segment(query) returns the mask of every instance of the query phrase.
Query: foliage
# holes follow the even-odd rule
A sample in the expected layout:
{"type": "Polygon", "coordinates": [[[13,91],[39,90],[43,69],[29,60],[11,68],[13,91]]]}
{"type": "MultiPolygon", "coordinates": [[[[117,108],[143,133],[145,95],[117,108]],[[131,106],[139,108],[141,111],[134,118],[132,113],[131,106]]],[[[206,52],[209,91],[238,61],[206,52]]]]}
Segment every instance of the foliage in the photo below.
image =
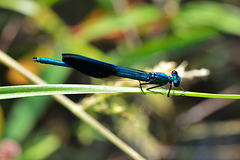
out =
{"type": "MultiPolygon", "coordinates": [[[[45,1],[9,0],[0,2],[1,11],[0,18],[0,49],[18,61],[3,59],[5,53],[1,52],[0,57],[2,75],[0,79],[1,86],[0,91],[2,98],[6,94],[5,98],[24,97],[20,99],[1,100],[0,129],[3,134],[0,160],[4,154],[4,147],[15,146],[11,156],[20,159],[91,159],[115,159],[126,159],[126,154],[134,159],[218,159],[224,155],[226,159],[239,159],[238,155],[228,154],[230,151],[223,148],[230,148],[231,152],[238,151],[239,121],[239,101],[232,99],[217,99],[217,95],[223,94],[227,97],[237,98],[239,93],[239,35],[240,15],[239,2],[219,1],[165,1],[161,3],[154,1],[147,3],[143,1],[112,1],[108,0],[86,1],[45,1]],[[126,80],[120,81],[113,80],[107,81],[92,79],[83,75],[69,69],[47,65],[42,65],[32,62],[32,56],[40,56],[61,59],[61,53],[66,52],[79,54],[121,65],[147,70],[154,70],[146,67],[155,67],[159,62],[158,71],[168,74],[176,67],[182,78],[182,86],[186,92],[174,90],[173,94],[177,95],[186,94],[216,99],[204,99],[182,96],[168,97],[160,95],[149,94],[145,96],[141,94],[116,93],[116,89],[133,93],[139,92],[138,83],[126,80]],[[79,84],[95,84],[79,86],[87,93],[101,89],[96,92],[112,89],[114,93],[68,96],[75,101],[80,103],[77,105],[64,96],[52,96],[60,103],[55,103],[50,96],[25,98],[24,90],[29,96],[57,93],[76,93],[76,88],[65,88],[61,83],[79,84]],[[50,93],[48,84],[41,88],[28,84],[45,84],[44,80],[58,88],[50,93]],[[176,65],[184,61],[190,62],[188,66],[176,65]],[[113,148],[113,143],[127,154],[113,148]],[[38,74],[44,81],[39,78],[32,73],[38,74]],[[222,93],[210,95],[204,92],[213,93],[222,93]],[[62,109],[61,105],[65,106],[68,110],[62,109]],[[160,61],[173,61],[176,63],[164,62],[160,61]],[[82,120],[79,122],[76,116],[82,120]]],[[[159,89],[163,93],[167,93],[167,89],[159,89]]]]}

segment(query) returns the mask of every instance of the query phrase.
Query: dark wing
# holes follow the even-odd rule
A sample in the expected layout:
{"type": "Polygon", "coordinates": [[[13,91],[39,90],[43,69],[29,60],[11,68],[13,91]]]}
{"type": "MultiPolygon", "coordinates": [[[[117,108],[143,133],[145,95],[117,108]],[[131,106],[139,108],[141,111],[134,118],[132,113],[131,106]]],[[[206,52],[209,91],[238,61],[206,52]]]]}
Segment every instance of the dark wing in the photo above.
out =
{"type": "Polygon", "coordinates": [[[117,70],[116,69],[116,65],[104,62],[94,59],[79,55],[73,54],[68,54],[64,53],[63,55],[62,53],[62,61],[64,62],[71,67],[84,74],[97,78],[105,78],[107,77],[116,75],[117,70]]]}

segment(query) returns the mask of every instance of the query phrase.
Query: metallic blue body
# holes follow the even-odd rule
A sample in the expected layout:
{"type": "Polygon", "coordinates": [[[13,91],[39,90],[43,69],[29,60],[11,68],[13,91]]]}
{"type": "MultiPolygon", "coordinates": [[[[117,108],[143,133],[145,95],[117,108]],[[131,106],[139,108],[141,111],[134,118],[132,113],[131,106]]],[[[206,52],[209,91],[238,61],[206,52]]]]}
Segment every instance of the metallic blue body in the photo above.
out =
{"type": "Polygon", "coordinates": [[[179,76],[178,75],[177,71],[172,71],[172,76],[167,76],[166,74],[159,72],[147,72],[135,69],[120,66],[101,61],[87,57],[79,55],[73,54],[62,54],[63,56],[62,61],[52,59],[43,57],[33,57],[33,61],[39,62],[41,63],[67,67],[73,68],[84,74],[97,78],[104,78],[112,76],[114,76],[132,79],[140,81],[144,81],[148,83],[140,83],[140,87],[142,91],[142,85],[147,84],[154,84],[158,85],[147,89],[151,91],[150,89],[162,86],[167,84],[169,82],[170,86],[168,97],[173,83],[175,87],[179,86],[181,80],[179,76]]]}
{"type": "Polygon", "coordinates": [[[40,57],[33,57],[33,61],[45,64],[57,65],[58,66],[70,67],[71,69],[71,67],[65,64],[65,62],[57,60],[51,59],[52,58],[40,57]]]}

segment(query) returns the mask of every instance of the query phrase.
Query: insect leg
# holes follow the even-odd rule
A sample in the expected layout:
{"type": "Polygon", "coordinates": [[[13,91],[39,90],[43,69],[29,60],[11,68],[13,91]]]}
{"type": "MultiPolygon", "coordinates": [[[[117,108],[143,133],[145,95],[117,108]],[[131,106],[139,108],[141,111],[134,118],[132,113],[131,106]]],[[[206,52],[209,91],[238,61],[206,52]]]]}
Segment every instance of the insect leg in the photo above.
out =
{"type": "Polygon", "coordinates": [[[159,87],[163,87],[161,85],[157,85],[146,89],[148,91],[157,93],[161,93],[163,95],[161,92],[159,92],[152,90],[151,89],[159,87]]]}
{"type": "Polygon", "coordinates": [[[151,84],[149,83],[141,83],[141,81],[139,81],[139,86],[143,94],[145,95],[145,93],[142,88],[142,85],[151,84]]]}

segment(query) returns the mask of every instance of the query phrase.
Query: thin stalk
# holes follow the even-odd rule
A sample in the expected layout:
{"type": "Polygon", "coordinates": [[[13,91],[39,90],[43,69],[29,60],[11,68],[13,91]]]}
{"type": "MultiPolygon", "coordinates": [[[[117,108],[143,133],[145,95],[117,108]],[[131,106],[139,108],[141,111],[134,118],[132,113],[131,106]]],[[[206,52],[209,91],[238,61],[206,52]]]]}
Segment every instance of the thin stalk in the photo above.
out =
{"type": "MultiPolygon", "coordinates": [[[[138,153],[120,139],[97,121],[86,112],[82,110],[83,106],[80,105],[75,103],[65,96],[63,95],[52,95],[53,98],[61,104],[68,109],[74,114],[100,133],[128,155],[132,158],[135,159],[141,160],[145,160],[145,158],[138,153]]],[[[0,50],[0,62],[4,64],[8,67],[15,70],[35,84],[47,84],[47,83],[31,72],[29,71],[21,65],[16,61],[0,50]]]]}

